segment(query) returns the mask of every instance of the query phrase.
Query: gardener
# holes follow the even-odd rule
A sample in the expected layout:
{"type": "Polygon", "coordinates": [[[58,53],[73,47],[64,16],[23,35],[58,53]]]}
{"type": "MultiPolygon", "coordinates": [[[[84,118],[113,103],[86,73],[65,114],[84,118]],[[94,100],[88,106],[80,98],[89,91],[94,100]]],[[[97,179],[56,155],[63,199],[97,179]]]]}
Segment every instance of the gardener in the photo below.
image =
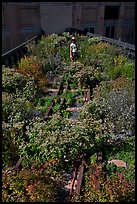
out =
{"type": "Polygon", "coordinates": [[[72,37],[71,41],[72,39],[72,41],[70,45],[70,58],[73,62],[77,60],[78,54],[78,48],[75,37],[72,37]]]}

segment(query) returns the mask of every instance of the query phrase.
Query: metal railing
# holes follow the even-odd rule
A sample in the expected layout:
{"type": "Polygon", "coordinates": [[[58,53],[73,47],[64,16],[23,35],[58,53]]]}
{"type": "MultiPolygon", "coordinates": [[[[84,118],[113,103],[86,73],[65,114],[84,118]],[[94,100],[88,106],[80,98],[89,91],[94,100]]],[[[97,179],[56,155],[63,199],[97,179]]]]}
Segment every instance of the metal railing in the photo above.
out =
{"type": "Polygon", "coordinates": [[[129,56],[127,57],[133,58],[131,59],[135,59],[135,45],[124,42],[120,40],[116,40],[111,38],[109,38],[95,34],[87,32],[87,36],[92,37],[98,37],[102,40],[101,41],[107,42],[111,44],[115,45],[122,48],[123,52],[129,56]]]}
{"type": "MultiPolygon", "coordinates": [[[[11,50],[7,52],[2,55],[2,65],[5,65],[7,67],[12,67],[12,65],[16,65],[19,60],[26,54],[27,54],[27,44],[34,40],[36,41],[41,38],[41,33],[38,35],[37,35],[25,42],[11,50]]],[[[99,37],[101,40],[117,46],[121,48],[122,52],[132,59],[135,59],[135,45],[120,41],[121,40],[117,40],[109,38],[95,34],[87,32],[87,34],[86,35],[90,37],[99,37]]],[[[76,29],[73,29],[73,33],[74,31],[76,29]]],[[[77,33],[77,30],[76,31],[77,33]]]]}
{"type": "Polygon", "coordinates": [[[32,41],[34,40],[35,41],[39,40],[41,36],[41,34],[40,34],[38,35],[37,35],[23,43],[18,46],[7,52],[2,55],[2,65],[5,65],[7,67],[12,67],[12,65],[16,65],[19,60],[26,54],[27,54],[27,47],[26,45],[32,41]]]}

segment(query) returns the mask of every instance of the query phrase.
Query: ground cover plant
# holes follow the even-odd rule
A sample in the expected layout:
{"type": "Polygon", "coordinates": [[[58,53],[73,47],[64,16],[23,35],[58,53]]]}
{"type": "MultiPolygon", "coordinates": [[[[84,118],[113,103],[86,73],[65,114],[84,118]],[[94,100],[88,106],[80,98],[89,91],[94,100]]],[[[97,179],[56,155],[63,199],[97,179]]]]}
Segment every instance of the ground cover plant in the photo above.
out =
{"type": "Polygon", "coordinates": [[[63,173],[73,171],[73,167],[78,165],[80,155],[87,154],[86,172],[83,177],[82,189],[79,196],[74,194],[69,197],[70,202],[109,202],[134,201],[135,197],[135,66],[134,61],[130,59],[113,45],[108,43],[102,42],[100,38],[91,38],[84,36],[76,35],[79,47],[78,59],[77,62],[72,63],[69,58],[69,46],[72,36],[68,33],[64,33],[59,36],[55,34],[44,36],[37,43],[33,42],[28,45],[28,55],[19,61],[17,67],[11,68],[2,67],[2,129],[3,133],[2,142],[2,202],[55,202],[61,199],[63,183],[63,173]],[[128,170],[108,164],[106,166],[106,174],[100,171],[105,165],[107,161],[112,159],[121,159],[129,164],[128,170]],[[48,89],[53,88],[58,89],[61,81],[67,86],[69,82],[69,89],[57,96],[48,95],[48,89]],[[73,107],[77,102],[83,107],[78,111],[78,116],[75,120],[70,118],[71,113],[65,109],[68,107],[73,107]],[[105,162],[100,165],[96,163],[96,155],[100,148],[104,150],[105,162]],[[43,116],[54,99],[55,104],[52,108],[53,112],[49,120],[45,121],[43,116]],[[91,99],[85,106],[83,100],[84,88],[91,90],[91,99]],[[115,141],[119,141],[118,145],[112,145],[108,148],[104,149],[104,144],[111,140],[115,141]],[[13,170],[13,167],[17,162],[20,157],[24,159],[17,170],[13,170]],[[61,100],[64,96],[65,102],[60,111],[61,100]]]}

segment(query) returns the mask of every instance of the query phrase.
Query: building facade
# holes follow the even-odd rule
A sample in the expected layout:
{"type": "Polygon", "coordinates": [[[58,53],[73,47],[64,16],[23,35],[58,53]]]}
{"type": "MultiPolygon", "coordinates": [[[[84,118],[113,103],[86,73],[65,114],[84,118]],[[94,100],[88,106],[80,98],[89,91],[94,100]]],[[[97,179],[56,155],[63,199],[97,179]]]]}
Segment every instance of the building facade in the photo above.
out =
{"type": "Polygon", "coordinates": [[[16,47],[17,46],[26,41],[26,40],[31,38],[39,33],[40,33],[40,20],[39,3],[34,2],[22,3],[24,2],[19,3],[15,2],[3,2],[2,5],[2,53],[4,53],[9,50],[16,47]]]}
{"type": "Polygon", "coordinates": [[[53,33],[59,34],[63,32],[68,28],[74,28],[112,38],[117,39],[133,44],[135,43],[135,2],[3,2],[2,5],[2,54],[9,50],[19,45],[34,36],[40,33],[41,29],[43,29],[47,35],[53,33]]]}

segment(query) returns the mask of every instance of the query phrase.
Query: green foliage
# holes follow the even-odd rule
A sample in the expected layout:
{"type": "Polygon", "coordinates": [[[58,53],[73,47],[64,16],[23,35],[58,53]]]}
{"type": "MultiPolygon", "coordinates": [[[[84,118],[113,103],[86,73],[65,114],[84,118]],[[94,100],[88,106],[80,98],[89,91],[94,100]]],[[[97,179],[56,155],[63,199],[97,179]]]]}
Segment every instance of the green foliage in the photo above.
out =
{"type": "Polygon", "coordinates": [[[135,102],[134,104],[135,98],[135,86],[134,82],[126,80],[122,77],[114,81],[108,83],[106,82],[101,83],[98,92],[98,100],[97,98],[95,99],[100,107],[102,113],[103,113],[107,114],[108,118],[113,124],[112,131],[117,135],[121,134],[126,135],[130,135],[130,136],[134,135],[135,125],[135,102]]]}
{"type": "Polygon", "coordinates": [[[6,92],[12,94],[14,98],[23,97],[28,98],[26,99],[31,100],[33,101],[36,96],[38,93],[38,88],[33,79],[34,78],[29,78],[29,79],[23,75],[17,72],[13,69],[2,68],[2,82],[3,92],[6,92]]]}
{"type": "Polygon", "coordinates": [[[53,99],[53,97],[50,97],[46,96],[43,100],[39,99],[38,102],[37,106],[38,110],[39,110],[43,112],[47,112],[48,108],[50,105],[53,99]]]}
{"type": "Polygon", "coordinates": [[[3,67],[2,70],[2,86],[3,92],[13,93],[17,90],[15,89],[22,90],[25,85],[27,82],[26,78],[22,75],[16,72],[15,69],[11,69],[3,67]]]}
{"type": "MultiPolygon", "coordinates": [[[[97,68],[99,72],[101,71],[102,73],[99,73],[103,76],[100,76],[100,80],[104,80],[115,79],[120,76],[124,76],[130,79],[134,79],[134,63],[131,62],[128,58],[121,54],[117,51],[115,46],[108,43],[103,42],[98,38],[90,38],[86,36],[79,36],[77,33],[75,37],[76,37],[79,49],[78,58],[78,62],[90,67],[97,68]],[[123,71],[123,66],[124,68],[125,71],[123,71]]],[[[43,36],[40,42],[36,44],[34,42],[28,46],[28,48],[32,56],[36,59],[37,63],[42,64],[43,67],[46,73],[49,71],[53,71],[54,74],[58,73],[59,74],[63,72],[61,71],[65,71],[64,69],[66,65],[66,63],[70,65],[71,67],[69,56],[69,45],[71,41],[72,36],[68,34],[70,33],[63,33],[61,37],[55,34],[50,35],[45,37],[43,36]]],[[[71,71],[70,75],[71,73],[72,80],[73,78],[73,74],[71,71]]],[[[75,71],[75,70],[77,66],[76,65],[73,71],[75,71]]],[[[97,75],[99,74],[97,71],[97,75]]]]}
{"type": "Polygon", "coordinates": [[[93,38],[89,38],[88,41],[89,45],[100,42],[102,40],[98,37],[91,37],[93,38]]]}
{"type": "Polygon", "coordinates": [[[73,105],[73,103],[75,100],[75,94],[72,92],[67,90],[67,91],[64,92],[63,95],[65,98],[66,102],[65,103],[68,107],[73,105]]]}
{"type": "Polygon", "coordinates": [[[95,102],[94,100],[93,102],[92,102],[87,106],[88,110],[88,113],[89,111],[91,115],[92,113],[92,117],[96,120],[98,120],[102,117],[100,117],[101,115],[98,108],[96,103],[95,102]]]}
{"type": "Polygon", "coordinates": [[[38,89],[33,80],[28,80],[20,74],[16,73],[15,72],[11,70],[6,69],[4,70],[3,71],[3,88],[2,107],[3,121],[7,122],[17,122],[22,121],[25,119],[26,119],[32,115],[32,111],[31,109],[33,106],[33,102],[35,97],[38,92],[38,89]],[[9,87],[9,83],[8,78],[11,82],[11,84],[9,87]],[[10,74],[10,78],[9,76],[10,74]]]}
{"type": "MultiPolygon", "coordinates": [[[[135,136],[131,136],[133,137],[128,138],[123,141],[118,145],[117,146],[113,146],[109,149],[107,151],[106,156],[107,154],[107,159],[109,160],[113,159],[117,159],[122,160],[127,163],[128,169],[128,170],[125,175],[127,180],[132,181],[134,182],[134,178],[135,174],[134,176],[135,164],[135,136]]],[[[119,170],[117,167],[116,170],[119,170]]],[[[111,170],[110,172],[112,172],[111,170]]]]}
{"type": "Polygon", "coordinates": [[[10,124],[6,123],[3,122],[3,127],[2,125],[3,133],[2,150],[2,164],[3,168],[5,168],[14,165],[17,161],[19,157],[19,146],[23,140],[24,141],[26,139],[23,133],[23,127],[24,123],[23,122],[19,122],[15,124],[10,126],[10,124]]]}
{"type": "Polygon", "coordinates": [[[15,70],[3,68],[3,74],[2,78],[3,82],[2,105],[2,113],[3,127],[2,125],[3,132],[3,136],[2,147],[3,151],[2,160],[3,167],[11,165],[17,161],[19,156],[19,145],[20,145],[22,141],[26,141],[26,138],[24,132],[24,124],[30,119],[32,119],[33,115],[33,110],[34,106],[33,102],[35,98],[38,93],[38,89],[33,80],[29,80],[24,76],[21,74],[15,72],[15,70]],[[12,83],[9,83],[9,79],[10,81],[12,83]]]}
{"type": "Polygon", "coordinates": [[[115,171],[115,167],[111,165],[111,169],[109,168],[110,171],[114,171],[114,173],[106,179],[104,179],[104,176],[102,170],[102,166],[100,165],[93,164],[89,167],[89,171],[85,174],[84,179],[85,183],[85,187],[83,191],[81,196],[73,196],[73,198],[71,202],[116,202],[131,202],[135,201],[135,184],[134,184],[131,182],[127,182],[126,177],[125,178],[126,173],[124,170],[120,173],[115,171]]]}
{"type": "Polygon", "coordinates": [[[67,58],[67,55],[68,55],[69,58],[69,53],[67,54],[67,50],[64,49],[68,47],[68,45],[66,39],[67,38],[63,36],[59,36],[55,34],[53,34],[45,37],[43,36],[41,40],[38,44],[33,44],[32,46],[31,42],[28,46],[28,49],[31,54],[31,55],[35,57],[38,63],[42,64],[43,67],[46,73],[49,71],[56,71],[55,69],[61,64],[61,60],[67,58]]]}
{"type": "Polygon", "coordinates": [[[21,60],[18,64],[18,69],[17,67],[16,71],[28,77],[29,78],[33,78],[35,82],[38,86],[46,86],[48,83],[48,81],[45,70],[43,68],[41,63],[37,61],[36,57],[31,56],[27,56],[27,57],[21,59],[21,60]]]}
{"type": "Polygon", "coordinates": [[[29,139],[29,144],[22,143],[20,147],[20,154],[26,158],[29,158],[29,161],[38,159],[41,161],[47,160],[51,158],[65,158],[69,160],[73,160],[79,152],[83,153],[86,151],[93,153],[98,149],[99,149],[103,142],[107,140],[109,133],[108,124],[100,124],[103,122],[99,119],[95,120],[90,112],[87,112],[84,121],[82,116],[78,121],[74,123],[67,119],[62,117],[58,114],[53,115],[51,119],[45,123],[43,123],[43,120],[38,119],[34,122],[29,124],[29,126],[27,129],[26,134],[29,139]]]}
{"type": "Polygon", "coordinates": [[[128,79],[131,80],[135,80],[135,65],[132,61],[132,63],[125,63],[122,70],[122,76],[123,76],[128,79]]]}
{"type": "Polygon", "coordinates": [[[135,78],[135,64],[128,59],[124,56],[122,55],[118,55],[118,57],[115,57],[113,60],[114,64],[113,68],[112,66],[109,68],[107,68],[108,74],[111,80],[112,78],[113,80],[119,78],[117,77],[122,77],[122,76],[130,80],[134,80],[135,78]]]}
{"type": "Polygon", "coordinates": [[[54,108],[52,108],[54,113],[56,113],[59,109],[60,107],[60,103],[56,103],[53,107],[54,108]]]}
{"type": "Polygon", "coordinates": [[[41,166],[38,168],[35,167],[30,169],[28,168],[24,168],[20,171],[16,172],[13,173],[15,174],[8,175],[5,173],[3,173],[2,178],[3,182],[2,183],[3,192],[2,190],[2,201],[5,202],[51,202],[56,201],[56,199],[60,185],[60,183],[59,182],[54,180],[48,175],[47,170],[49,168],[47,164],[47,167],[41,166]]]}
{"type": "Polygon", "coordinates": [[[2,152],[2,164],[4,169],[14,165],[20,156],[24,157],[22,164],[22,170],[10,175],[3,174],[3,191],[2,198],[4,202],[55,202],[57,197],[58,179],[53,180],[48,176],[56,173],[58,176],[60,171],[66,169],[66,166],[70,169],[79,155],[87,153],[89,160],[89,168],[84,176],[84,184],[82,195],[75,197],[70,201],[87,202],[107,202],[134,201],[135,142],[135,138],[133,136],[135,132],[135,86],[134,82],[135,76],[135,66],[133,62],[116,50],[115,46],[102,42],[97,38],[91,38],[84,36],[76,35],[79,48],[78,58],[77,62],[72,63],[69,58],[69,46],[72,36],[68,33],[64,33],[60,36],[54,34],[47,36],[43,36],[41,40],[37,43],[33,42],[28,45],[28,50],[31,55],[21,59],[16,69],[10,69],[2,68],[2,84],[3,88],[2,99],[2,117],[3,121],[2,126],[3,131],[2,152]],[[104,174],[101,174],[101,165],[95,165],[96,158],[96,154],[103,146],[108,139],[116,139],[117,137],[123,139],[123,142],[119,145],[104,149],[106,159],[121,159],[129,164],[129,170],[126,172],[122,169],[112,165],[107,166],[108,175],[104,181],[104,174]],[[82,103],[83,99],[83,88],[93,88],[92,100],[79,111],[79,116],[77,120],[69,120],[70,112],[64,109],[57,113],[60,107],[61,99],[63,96],[66,100],[64,107],[68,106],[72,106],[76,103],[82,103]],[[58,88],[59,81],[70,82],[70,87],[78,90],[77,94],[71,91],[64,91],[62,95],[56,97],[42,96],[49,83],[50,79],[53,87],[58,88]],[[53,115],[46,123],[41,116],[34,116],[34,111],[46,112],[54,97],[55,106],[53,106],[53,115]],[[56,160],[60,162],[52,168],[46,168],[40,167],[40,164],[44,164],[56,160]],[[34,163],[37,164],[37,169],[31,168],[34,163]],[[97,83],[98,87],[94,88],[97,83]],[[67,165],[64,161],[68,161],[67,165]],[[27,165],[28,169],[24,166],[27,165]]]}
{"type": "Polygon", "coordinates": [[[70,112],[66,110],[61,110],[61,113],[62,117],[69,118],[70,114],[70,112]]]}
{"type": "Polygon", "coordinates": [[[69,54],[69,44],[68,43],[66,44],[65,45],[61,47],[60,56],[61,54],[61,60],[62,60],[68,63],[70,61],[69,54]]]}

